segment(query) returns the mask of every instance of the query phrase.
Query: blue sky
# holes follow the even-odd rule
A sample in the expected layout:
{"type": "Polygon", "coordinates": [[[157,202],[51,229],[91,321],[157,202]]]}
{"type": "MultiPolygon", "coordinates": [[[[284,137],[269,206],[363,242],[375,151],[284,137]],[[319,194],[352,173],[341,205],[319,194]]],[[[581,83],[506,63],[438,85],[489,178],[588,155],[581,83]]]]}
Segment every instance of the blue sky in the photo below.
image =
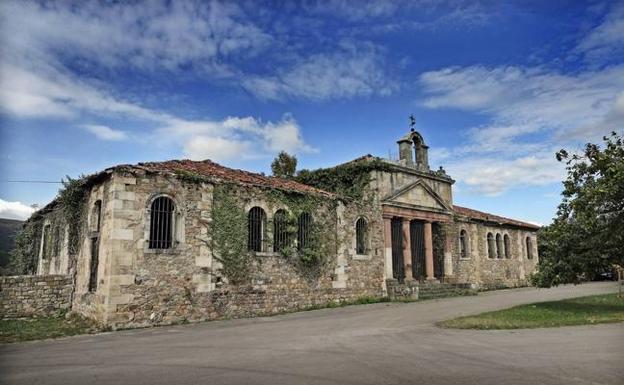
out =
{"type": "Polygon", "coordinates": [[[59,186],[49,184],[6,183],[10,180],[53,180],[94,172],[112,165],[177,158],[211,159],[227,166],[268,173],[271,159],[282,149],[297,155],[300,169],[330,166],[369,153],[381,156],[396,155],[396,140],[408,130],[408,116],[413,113],[429,147],[432,168],[442,165],[455,180],[454,203],[542,224],[549,223],[558,205],[564,168],[554,160],[554,152],[563,147],[573,150],[613,130],[621,131],[624,114],[624,2],[598,1],[439,2],[425,1],[224,2],[192,1],[155,1],[116,5],[105,2],[53,2],[3,1],[0,6],[0,217],[25,217],[32,203],[45,204],[53,198],[59,186]]]}

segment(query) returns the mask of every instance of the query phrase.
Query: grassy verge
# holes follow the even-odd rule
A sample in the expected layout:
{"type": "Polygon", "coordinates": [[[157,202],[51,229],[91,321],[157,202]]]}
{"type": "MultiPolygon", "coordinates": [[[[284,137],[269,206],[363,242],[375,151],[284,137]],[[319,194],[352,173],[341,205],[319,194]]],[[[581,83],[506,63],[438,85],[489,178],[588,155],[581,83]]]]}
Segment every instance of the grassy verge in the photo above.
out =
{"type": "Polygon", "coordinates": [[[92,321],[76,315],[72,315],[66,318],[62,313],[54,317],[20,320],[0,320],[0,343],[19,342],[51,338],[55,338],[80,334],[86,334],[101,331],[96,324],[92,321]]]}
{"type": "Polygon", "coordinates": [[[467,316],[445,321],[439,322],[438,326],[449,328],[468,329],[514,329],[552,327],[605,323],[624,322],[624,298],[620,298],[615,294],[607,294],[531,304],[518,306],[498,311],[482,313],[474,316],[467,316]]]}

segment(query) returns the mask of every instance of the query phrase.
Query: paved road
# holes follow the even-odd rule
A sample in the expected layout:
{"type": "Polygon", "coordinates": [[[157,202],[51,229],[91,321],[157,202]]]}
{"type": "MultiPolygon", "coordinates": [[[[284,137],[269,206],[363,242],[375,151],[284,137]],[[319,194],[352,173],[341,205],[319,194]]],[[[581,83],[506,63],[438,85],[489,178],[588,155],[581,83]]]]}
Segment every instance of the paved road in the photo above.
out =
{"type": "Polygon", "coordinates": [[[406,304],[379,304],[313,311],[265,318],[225,321],[119,332],[46,341],[0,346],[0,383],[5,384],[276,384],[559,384],[624,384],[624,324],[620,324],[509,331],[475,331],[439,329],[432,325],[434,321],[531,302],[610,292],[617,289],[613,282],[540,290],[529,288],[486,293],[475,297],[455,298],[406,304]]]}

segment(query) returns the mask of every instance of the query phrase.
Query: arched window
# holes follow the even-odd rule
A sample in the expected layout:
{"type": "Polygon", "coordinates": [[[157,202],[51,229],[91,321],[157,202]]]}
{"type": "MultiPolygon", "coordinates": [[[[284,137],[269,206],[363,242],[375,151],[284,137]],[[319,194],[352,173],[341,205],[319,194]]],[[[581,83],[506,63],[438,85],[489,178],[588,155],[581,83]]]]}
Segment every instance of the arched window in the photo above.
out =
{"type": "Polygon", "coordinates": [[[266,220],[266,215],[263,209],[259,207],[254,207],[249,210],[248,216],[248,250],[251,251],[259,252],[263,251],[264,237],[265,226],[266,220]]]}
{"type": "Polygon", "coordinates": [[[275,212],[274,217],[274,221],[273,244],[274,252],[281,252],[284,248],[290,244],[290,237],[288,231],[288,225],[287,221],[288,215],[285,210],[280,209],[275,212]]]}
{"type": "Polygon", "coordinates": [[[101,215],[102,201],[98,199],[94,204],[91,217],[91,224],[92,234],[90,242],[91,248],[90,274],[88,288],[89,292],[93,292],[97,291],[99,262],[99,233],[101,225],[101,215]]]}
{"type": "Polygon", "coordinates": [[[503,244],[501,235],[498,232],[496,235],[496,257],[499,259],[503,258],[503,244]]]}
{"type": "Polygon", "coordinates": [[[504,252],[505,258],[509,259],[511,258],[510,241],[508,234],[505,234],[503,239],[504,243],[504,252]]]}
{"type": "Polygon", "coordinates": [[[310,238],[311,229],[312,223],[312,217],[308,212],[304,212],[299,215],[298,221],[298,235],[297,244],[298,250],[301,250],[307,246],[309,242],[310,238]]]}
{"type": "Polygon", "coordinates": [[[43,228],[42,233],[42,259],[45,259],[44,260],[49,258],[51,253],[50,246],[52,242],[51,226],[50,224],[46,224],[43,228]]]}
{"type": "Polygon", "coordinates": [[[173,220],[174,205],[173,200],[164,196],[162,196],[157,198],[152,202],[150,210],[150,226],[149,249],[168,249],[172,247],[173,239],[173,229],[174,225],[173,220]]]}
{"type": "Polygon", "coordinates": [[[95,232],[99,232],[101,225],[101,218],[102,202],[101,200],[97,200],[94,204],[91,214],[91,230],[95,232]]]}
{"type": "Polygon", "coordinates": [[[533,257],[533,253],[532,242],[531,237],[526,237],[526,251],[527,259],[532,259],[533,257]]]}
{"type": "Polygon", "coordinates": [[[460,257],[463,258],[468,258],[468,236],[466,230],[461,229],[459,239],[460,253],[460,257]]]}
{"type": "Polygon", "coordinates": [[[61,240],[60,226],[57,224],[54,229],[54,233],[52,239],[53,244],[52,251],[52,256],[57,258],[60,256],[61,240]]]}
{"type": "Polygon", "coordinates": [[[361,217],[356,222],[356,253],[360,255],[364,255],[367,253],[368,235],[368,226],[367,222],[365,218],[361,217]]]}
{"type": "Polygon", "coordinates": [[[488,258],[495,258],[495,246],[494,237],[492,233],[488,233],[487,236],[487,244],[488,258]]]}

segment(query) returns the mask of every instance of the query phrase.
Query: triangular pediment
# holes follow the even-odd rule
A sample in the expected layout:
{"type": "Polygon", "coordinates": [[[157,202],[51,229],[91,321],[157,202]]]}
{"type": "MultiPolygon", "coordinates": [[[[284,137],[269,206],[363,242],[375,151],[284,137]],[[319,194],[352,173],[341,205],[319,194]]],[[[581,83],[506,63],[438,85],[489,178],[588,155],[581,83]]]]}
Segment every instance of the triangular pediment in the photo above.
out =
{"type": "Polygon", "coordinates": [[[425,183],[419,180],[395,191],[384,199],[383,202],[387,204],[394,204],[405,207],[409,207],[430,209],[436,211],[451,211],[450,209],[441,197],[425,183]]]}

